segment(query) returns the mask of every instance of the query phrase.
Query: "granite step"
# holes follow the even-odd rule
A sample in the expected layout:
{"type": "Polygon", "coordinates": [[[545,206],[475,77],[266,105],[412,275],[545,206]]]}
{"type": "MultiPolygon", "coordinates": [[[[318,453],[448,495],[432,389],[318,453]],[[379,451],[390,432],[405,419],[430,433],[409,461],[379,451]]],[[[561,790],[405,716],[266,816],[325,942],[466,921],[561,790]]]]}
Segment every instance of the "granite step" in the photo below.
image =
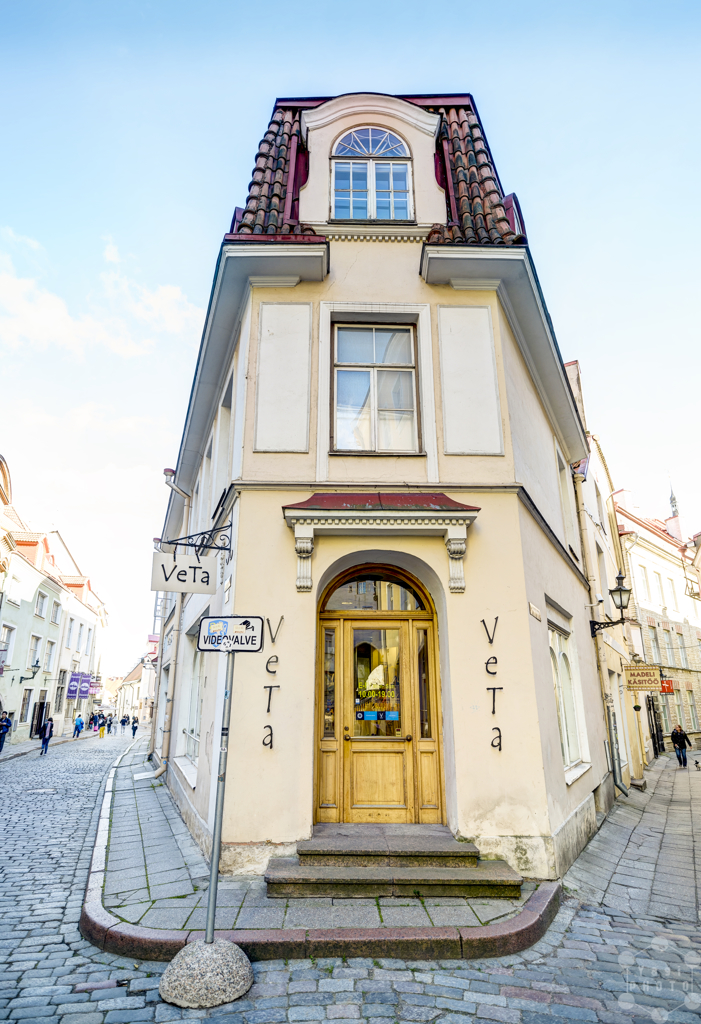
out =
{"type": "Polygon", "coordinates": [[[376,864],[366,866],[303,864],[298,857],[271,858],[265,874],[268,896],[292,898],[309,897],[350,897],[405,896],[519,898],[523,878],[505,862],[495,860],[483,861],[469,867],[401,866],[376,864]]]}
{"type": "Polygon", "coordinates": [[[477,847],[470,843],[456,841],[447,826],[414,824],[406,825],[327,823],[315,825],[311,839],[297,844],[297,852],[301,865],[364,867],[386,866],[397,867],[473,867],[477,865],[479,854],[477,847]]]}

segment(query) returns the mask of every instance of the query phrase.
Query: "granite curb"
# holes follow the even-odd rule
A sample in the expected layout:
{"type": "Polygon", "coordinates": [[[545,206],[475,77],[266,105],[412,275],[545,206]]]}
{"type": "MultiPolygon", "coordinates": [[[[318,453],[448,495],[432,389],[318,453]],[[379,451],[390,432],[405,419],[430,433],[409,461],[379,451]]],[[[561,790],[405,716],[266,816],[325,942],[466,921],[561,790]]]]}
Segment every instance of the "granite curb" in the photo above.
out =
{"type": "MultiPolygon", "coordinates": [[[[527,948],[543,937],[559,908],[563,897],[560,882],[542,882],[518,914],[504,922],[476,927],[411,927],[355,929],[275,929],[217,930],[214,935],[236,942],[253,961],[317,957],[398,957],[406,959],[469,959],[510,954],[527,948]]],[[[98,826],[98,834],[79,924],[82,935],[103,951],[137,959],[169,961],[188,943],[205,937],[202,930],[161,930],[130,924],[117,918],[103,907],[101,895],[104,878],[104,860],[108,833],[98,826]]],[[[111,788],[104,796],[111,797],[111,788]]]]}

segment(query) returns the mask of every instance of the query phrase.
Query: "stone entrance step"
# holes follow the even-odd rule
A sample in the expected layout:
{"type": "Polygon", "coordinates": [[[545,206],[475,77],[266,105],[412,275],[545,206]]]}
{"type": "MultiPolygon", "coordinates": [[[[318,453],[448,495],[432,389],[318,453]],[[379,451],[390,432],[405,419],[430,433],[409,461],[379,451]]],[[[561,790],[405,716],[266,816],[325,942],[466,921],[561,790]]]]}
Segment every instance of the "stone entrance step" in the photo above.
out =
{"type": "Polygon", "coordinates": [[[265,877],[269,897],[347,897],[408,896],[518,898],[523,878],[503,861],[480,861],[477,846],[456,841],[444,825],[321,825],[315,827],[312,839],[298,844],[296,857],[270,859],[265,877]]]}

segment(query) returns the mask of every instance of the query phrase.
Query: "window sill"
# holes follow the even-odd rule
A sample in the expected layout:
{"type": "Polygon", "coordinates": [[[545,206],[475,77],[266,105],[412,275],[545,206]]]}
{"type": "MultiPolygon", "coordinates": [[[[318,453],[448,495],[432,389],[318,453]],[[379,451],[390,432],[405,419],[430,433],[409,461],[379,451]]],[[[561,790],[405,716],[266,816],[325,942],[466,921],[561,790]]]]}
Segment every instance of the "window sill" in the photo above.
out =
{"type": "Polygon", "coordinates": [[[330,218],[328,224],[332,226],[376,225],[379,226],[395,226],[399,225],[416,226],[418,222],[414,219],[392,219],[388,220],[372,219],[338,219],[330,218]]]}
{"type": "Polygon", "coordinates": [[[195,790],[197,779],[197,767],[188,757],[183,755],[172,759],[191,789],[195,790]]]}
{"type": "Polygon", "coordinates": [[[565,769],[565,781],[568,786],[572,785],[575,781],[585,774],[592,767],[591,763],[582,762],[569,769],[565,769]]]}
{"type": "Polygon", "coordinates": [[[392,458],[401,457],[405,457],[422,458],[427,456],[425,451],[410,452],[402,451],[369,451],[347,450],[330,450],[328,455],[333,456],[392,457],[392,458]]]}

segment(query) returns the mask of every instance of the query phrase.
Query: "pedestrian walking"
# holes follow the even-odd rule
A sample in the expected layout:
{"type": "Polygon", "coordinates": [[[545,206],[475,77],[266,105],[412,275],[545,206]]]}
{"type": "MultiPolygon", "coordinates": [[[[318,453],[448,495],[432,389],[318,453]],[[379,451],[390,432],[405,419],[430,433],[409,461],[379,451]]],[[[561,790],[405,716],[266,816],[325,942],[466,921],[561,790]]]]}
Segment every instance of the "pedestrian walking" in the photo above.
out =
{"type": "Polygon", "coordinates": [[[95,720],[95,716],[94,713],[91,713],[89,718],[88,725],[88,730],[92,730],[94,725],[95,720]]]}
{"type": "Polygon", "coordinates": [[[111,735],[112,726],[113,720],[111,713],[107,718],[107,735],[111,735]]]}
{"type": "Polygon", "coordinates": [[[101,713],[99,713],[97,723],[97,727],[99,730],[99,737],[104,738],[105,733],[106,721],[105,716],[101,713]]]}
{"type": "Polygon", "coordinates": [[[79,713],[74,722],[73,738],[79,738],[83,730],[84,726],[84,722],[82,717],[79,713]]]}
{"type": "Polygon", "coordinates": [[[40,756],[47,753],[49,742],[53,734],[53,719],[49,718],[42,726],[39,731],[39,735],[41,739],[41,744],[42,748],[40,752],[40,756]]]}
{"type": "Polygon", "coordinates": [[[137,729],[139,724],[139,720],[137,716],[133,716],[132,721],[131,719],[132,736],[135,737],[137,729]]]}
{"type": "Polygon", "coordinates": [[[672,732],[670,737],[674,747],[679,764],[679,768],[687,768],[687,760],[686,747],[692,748],[692,744],[688,736],[679,723],[677,723],[672,732]]]}
{"type": "Polygon", "coordinates": [[[0,752],[1,754],[4,746],[5,740],[12,728],[12,721],[4,710],[0,715],[0,752]]]}
{"type": "Polygon", "coordinates": [[[128,716],[124,715],[120,721],[121,729],[121,734],[124,735],[125,733],[126,727],[129,723],[128,716]]]}

